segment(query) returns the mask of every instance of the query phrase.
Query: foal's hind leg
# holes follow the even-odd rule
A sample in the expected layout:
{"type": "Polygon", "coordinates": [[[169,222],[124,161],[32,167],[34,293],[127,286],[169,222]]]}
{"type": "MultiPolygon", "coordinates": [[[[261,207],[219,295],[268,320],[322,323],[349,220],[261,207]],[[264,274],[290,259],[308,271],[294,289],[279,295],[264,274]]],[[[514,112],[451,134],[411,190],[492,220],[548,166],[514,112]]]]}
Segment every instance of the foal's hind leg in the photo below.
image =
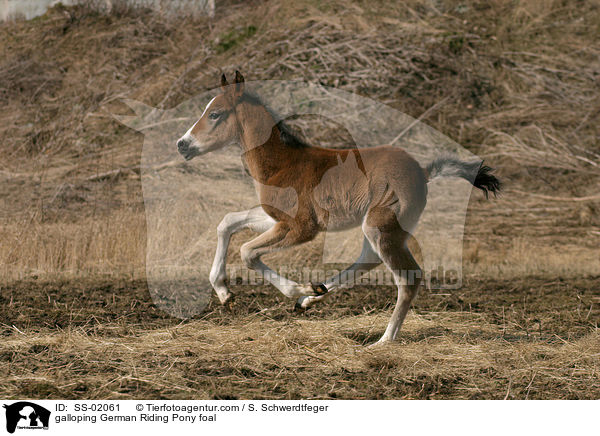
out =
{"type": "Polygon", "coordinates": [[[416,295],[422,278],[422,271],[406,245],[411,235],[402,229],[394,215],[380,209],[369,212],[368,216],[363,225],[363,231],[375,250],[393,275],[395,283],[398,287],[398,298],[391,318],[383,335],[376,344],[380,344],[394,340],[408,312],[411,302],[416,295]]]}
{"type": "Polygon", "coordinates": [[[296,304],[297,309],[305,309],[320,301],[332,292],[340,288],[349,288],[355,285],[356,281],[364,274],[381,264],[381,260],[370,244],[369,240],[365,237],[363,243],[362,251],[358,259],[349,267],[319,286],[326,293],[320,296],[304,296],[299,298],[296,304]]]}
{"type": "Polygon", "coordinates": [[[212,286],[222,304],[226,303],[234,296],[225,285],[227,252],[231,236],[235,233],[244,229],[249,228],[256,232],[264,232],[271,228],[276,222],[268,215],[264,211],[260,206],[256,208],[239,212],[228,213],[217,227],[218,243],[209,278],[212,286]]]}

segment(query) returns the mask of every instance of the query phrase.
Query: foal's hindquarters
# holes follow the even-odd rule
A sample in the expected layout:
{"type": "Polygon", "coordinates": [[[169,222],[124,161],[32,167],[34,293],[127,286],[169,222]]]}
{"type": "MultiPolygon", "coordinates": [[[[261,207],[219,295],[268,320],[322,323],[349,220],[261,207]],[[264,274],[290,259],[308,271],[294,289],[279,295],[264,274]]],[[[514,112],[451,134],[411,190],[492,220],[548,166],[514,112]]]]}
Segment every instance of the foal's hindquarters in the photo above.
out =
{"type": "Polygon", "coordinates": [[[337,276],[320,285],[327,293],[321,296],[301,297],[298,303],[300,307],[309,307],[339,287],[354,285],[341,282],[349,271],[355,282],[360,276],[383,262],[390,272],[398,289],[398,299],[392,316],[384,334],[378,343],[394,340],[422,280],[422,271],[408,248],[408,242],[426,205],[427,189],[427,179],[420,165],[402,149],[390,147],[374,147],[348,153],[345,161],[338,166],[343,170],[328,177],[329,172],[324,173],[323,182],[312,192],[317,204],[326,204],[325,198],[329,199],[327,230],[336,230],[349,224],[349,218],[354,218],[354,225],[361,225],[365,237],[360,257],[354,264],[337,276]]]}
{"type": "Polygon", "coordinates": [[[366,238],[377,255],[391,273],[398,290],[398,298],[391,318],[383,335],[377,343],[382,343],[394,340],[401,325],[418,290],[422,279],[422,271],[408,248],[408,242],[426,205],[427,189],[427,180],[423,171],[417,162],[401,149],[383,147],[363,150],[362,155],[370,182],[371,201],[362,223],[362,229],[366,238]]]}

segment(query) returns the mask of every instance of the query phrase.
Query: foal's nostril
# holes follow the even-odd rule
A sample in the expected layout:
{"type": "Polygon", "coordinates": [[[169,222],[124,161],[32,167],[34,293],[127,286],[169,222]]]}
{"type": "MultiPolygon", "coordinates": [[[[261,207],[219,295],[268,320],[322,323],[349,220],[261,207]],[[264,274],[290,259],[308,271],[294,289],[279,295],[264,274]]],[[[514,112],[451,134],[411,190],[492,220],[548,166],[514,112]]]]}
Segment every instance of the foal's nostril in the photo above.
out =
{"type": "Polygon", "coordinates": [[[183,139],[181,139],[177,141],[177,146],[178,150],[180,153],[184,153],[187,151],[189,144],[189,142],[183,139]]]}

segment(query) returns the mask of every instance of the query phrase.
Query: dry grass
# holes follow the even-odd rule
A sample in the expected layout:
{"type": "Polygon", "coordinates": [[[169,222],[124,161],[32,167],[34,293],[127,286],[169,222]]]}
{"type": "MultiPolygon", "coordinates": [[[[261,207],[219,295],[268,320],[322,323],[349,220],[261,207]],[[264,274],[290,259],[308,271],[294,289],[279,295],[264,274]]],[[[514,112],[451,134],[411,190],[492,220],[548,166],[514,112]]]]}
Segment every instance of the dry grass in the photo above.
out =
{"type": "MultiPolygon", "coordinates": [[[[115,8],[110,15],[87,6],[54,9],[33,21],[0,24],[0,141],[0,321],[4,338],[0,348],[0,392],[3,397],[136,398],[144,397],[193,398],[599,398],[598,377],[598,246],[600,242],[599,173],[600,10],[594,2],[552,1],[433,2],[418,0],[395,3],[340,0],[283,2],[219,3],[215,17],[166,18],[142,8],[115,8]],[[129,98],[167,109],[215,86],[220,71],[242,70],[248,80],[302,79],[333,86],[382,101],[436,128],[497,168],[507,187],[504,197],[489,203],[474,195],[467,214],[464,266],[467,280],[463,289],[446,294],[421,293],[399,343],[375,351],[359,346],[381,334],[394,290],[344,293],[301,317],[289,313],[289,301],[281,301],[268,286],[240,290],[242,304],[231,314],[211,305],[203,318],[181,323],[160,312],[153,304],[143,281],[147,239],[139,171],[113,171],[139,165],[142,136],[116,122],[109,113],[130,113],[120,99],[129,98]]],[[[294,122],[313,142],[338,147],[350,139],[334,121],[312,118],[294,122]]],[[[302,265],[318,263],[320,239],[308,247],[292,251],[272,263],[302,265]]],[[[230,260],[239,263],[238,249],[247,233],[234,238],[230,260]]]]}
{"type": "Polygon", "coordinates": [[[384,330],[389,314],[387,303],[395,291],[364,288],[335,298],[318,311],[302,316],[290,313],[291,303],[279,300],[272,291],[262,292],[238,288],[240,303],[231,313],[213,306],[199,319],[182,322],[160,315],[139,283],[86,281],[74,287],[72,282],[18,284],[10,301],[10,315],[5,314],[0,349],[0,393],[3,397],[86,398],[267,398],[284,399],[307,398],[423,398],[502,399],[599,398],[600,340],[597,323],[598,312],[597,277],[588,286],[584,280],[572,285],[544,280],[470,282],[460,295],[446,297],[425,292],[419,298],[404,327],[399,342],[379,348],[364,348],[364,344],[374,341],[384,330]],[[130,295],[120,295],[125,288],[130,295]]]}
{"type": "Polygon", "coordinates": [[[597,398],[600,387],[597,375],[600,370],[600,338],[598,330],[571,342],[556,339],[519,341],[504,339],[500,326],[490,325],[480,314],[458,313],[415,315],[408,317],[401,342],[378,349],[367,349],[348,337],[362,331],[366,333],[383,331],[387,322],[387,314],[356,316],[325,322],[318,320],[273,321],[260,315],[242,319],[228,328],[201,321],[148,332],[133,329],[127,336],[106,338],[71,329],[57,334],[18,334],[3,342],[1,354],[18,356],[26,349],[36,356],[37,364],[45,369],[32,372],[32,364],[16,357],[13,365],[23,368],[12,370],[0,387],[3,398],[13,396],[15,384],[37,394],[46,387],[48,397],[60,397],[65,392],[84,390],[85,399],[136,398],[142,391],[144,396],[199,399],[226,398],[326,399],[331,398],[437,398],[474,399],[597,398]],[[69,362],[62,363],[63,356],[69,356],[69,362]],[[78,381],[72,381],[72,374],[78,374],[78,381]]]}
{"type": "MultiPolygon", "coordinates": [[[[58,8],[31,22],[5,23],[0,30],[2,94],[0,138],[6,146],[0,152],[3,192],[1,270],[12,277],[65,271],[130,272],[144,263],[144,234],[139,176],[135,173],[115,173],[113,177],[94,179],[94,175],[137,165],[141,136],[117,123],[106,111],[125,111],[119,100],[128,96],[165,109],[214,86],[219,69],[241,68],[250,79],[302,79],[327,84],[383,101],[417,118],[426,112],[425,121],[500,168],[508,189],[505,200],[491,204],[471,203],[467,240],[485,240],[482,253],[500,250],[511,256],[519,274],[543,272],[554,268],[531,261],[538,250],[556,251],[552,241],[536,241],[534,249],[528,240],[546,229],[569,246],[577,246],[585,235],[592,247],[598,243],[600,224],[596,201],[548,203],[547,197],[594,197],[598,191],[598,113],[593,96],[598,94],[597,8],[592,4],[570,8],[554,2],[484,2],[466,6],[452,1],[438,5],[417,1],[395,5],[351,3],[331,0],[325,3],[302,2],[284,5],[267,2],[222,5],[214,19],[198,16],[175,19],[162,17],[140,7],[115,8],[110,15],[90,7],[58,8]],[[511,249],[515,235],[490,235],[489,227],[504,227],[508,219],[524,243],[521,250],[511,249]],[[283,17],[290,17],[285,29],[276,24],[283,17]],[[60,235],[77,235],[77,243],[60,235]],[[445,97],[445,103],[427,111],[445,97]],[[529,197],[531,190],[543,197],[529,197]]],[[[349,138],[333,123],[313,118],[296,122],[311,139],[322,144],[338,146],[349,138]]],[[[550,262],[560,274],[570,269],[574,256],[550,262]]],[[[584,268],[574,268],[574,275],[597,267],[586,260],[584,268]]],[[[593,252],[575,254],[588,260],[593,252]]]]}
{"type": "Polygon", "coordinates": [[[30,277],[67,276],[83,276],[91,274],[102,274],[127,275],[131,277],[140,277],[144,276],[145,224],[143,215],[129,211],[117,210],[103,220],[99,220],[94,217],[86,217],[75,223],[56,222],[42,223],[34,217],[27,221],[5,225],[0,230],[0,236],[6,245],[0,257],[0,276],[3,282],[30,277]]]}

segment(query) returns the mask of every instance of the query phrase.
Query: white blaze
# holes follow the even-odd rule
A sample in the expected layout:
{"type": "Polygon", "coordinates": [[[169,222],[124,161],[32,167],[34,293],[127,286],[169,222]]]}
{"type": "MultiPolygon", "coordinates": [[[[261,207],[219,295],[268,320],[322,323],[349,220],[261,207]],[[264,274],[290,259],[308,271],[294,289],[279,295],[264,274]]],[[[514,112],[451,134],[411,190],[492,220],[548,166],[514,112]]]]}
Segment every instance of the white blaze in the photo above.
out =
{"type": "Polygon", "coordinates": [[[186,140],[190,142],[190,143],[194,145],[195,139],[191,134],[192,131],[197,124],[207,111],[216,98],[216,96],[209,101],[209,102],[203,112],[198,121],[192,125],[192,127],[179,139],[182,140],[186,140]]]}

